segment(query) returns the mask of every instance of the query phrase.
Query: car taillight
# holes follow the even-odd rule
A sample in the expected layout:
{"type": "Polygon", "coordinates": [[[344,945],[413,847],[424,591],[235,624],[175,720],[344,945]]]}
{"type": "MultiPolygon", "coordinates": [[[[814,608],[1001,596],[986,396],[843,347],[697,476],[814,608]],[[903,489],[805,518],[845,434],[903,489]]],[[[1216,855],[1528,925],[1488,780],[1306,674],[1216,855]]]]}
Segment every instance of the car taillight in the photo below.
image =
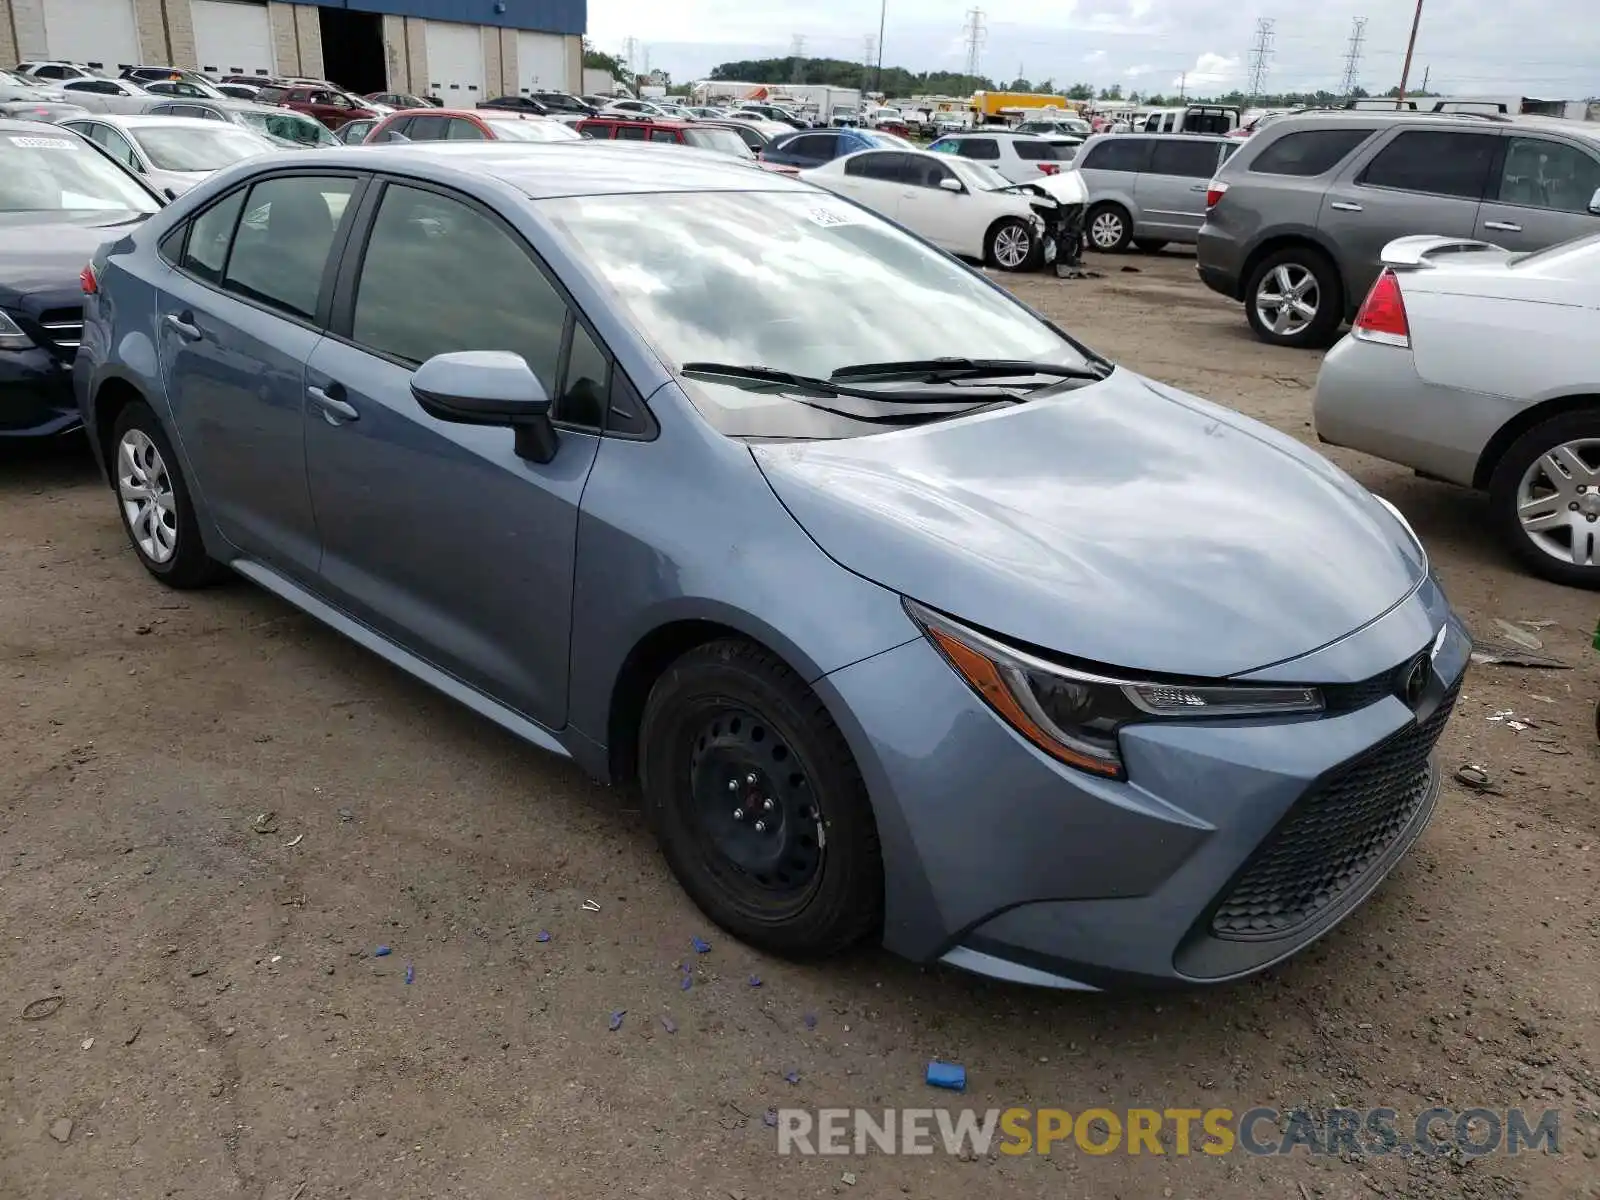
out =
{"type": "Polygon", "coordinates": [[[1216,206],[1227,192],[1229,186],[1225,181],[1214,179],[1207,184],[1206,201],[1207,212],[1216,206]]]}
{"type": "Polygon", "coordinates": [[[1056,162],[1042,162],[1037,164],[1040,171],[1047,175],[1055,175],[1059,173],[1060,169],[1060,164],[1056,162]]]}
{"type": "Polygon", "coordinates": [[[94,266],[90,263],[84,267],[80,274],[80,284],[82,293],[89,295],[98,294],[98,281],[94,266]]]}
{"type": "Polygon", "coordinates": [[[1353,325],[1353,335],[1360,339],[1403,348],[1410,347],[1409,325],[1403,297],[1397,276],[1392,269],[1385,269],[1372,286],[1359,311],[1353,325]]]}

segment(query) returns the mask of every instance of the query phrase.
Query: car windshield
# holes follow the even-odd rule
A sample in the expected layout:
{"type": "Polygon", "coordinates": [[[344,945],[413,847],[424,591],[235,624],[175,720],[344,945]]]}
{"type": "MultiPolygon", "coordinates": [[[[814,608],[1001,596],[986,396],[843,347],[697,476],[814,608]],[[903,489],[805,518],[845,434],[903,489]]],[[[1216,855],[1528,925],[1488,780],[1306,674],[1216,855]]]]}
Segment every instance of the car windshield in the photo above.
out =
{"type": "Polygon", "coordinates": [[[0,70],[0,81],[29,88],[42,89],[48,86],[29,76],[13,73],[9,71],[0,70]]]}
{"type": "Polygon", "coordinates": [[[145,214],[157,211],[161,204],[119,167],[75,136],[58,131],[27,134],[12,132],[0,133],[0,213],[108,211],[123,210],[145,214]]]}
{"type": "Polygon", "coordinates": [[[947,163],[969,188],[976,191],[991,191],[1010,187],[1014,185],[996,170],[984,164],[952,156],[947,163]]]}
{"type": "Polygon", "coordinates": [[[162,170],[185,172],[210,172],[268,151],[272,147],[250,132],[218,123],[204,125],[184,126],[156,126],[129,130],[155,168],[162,170]]]}
{"type": "Polygon", "coordinates": [[[252,110],[239,110],[239,117],[250,128],[275,138],[309,146],[326,146],[336,144],[336,139],[319,121],[287,111],[279,112],[264,112],[252,110]]]}
{"type": "Polygon", "coordinates": [[[754,158],[746,142],[740,136],[731,130],[716,128],[689,128],[684,131],[685,141],[691,146],[720,152],[743,158],[754,158]]]}
{"type": "Polygon", "coordinates": [[[567,125],[560,122],[542,118],[526,119],[517,118],[505,119],[487,118],[496,138],[500,140],[531,142],[549,142],[563,140],[580,139],[582,135],[567,125]]]}
{"type": "MultiPolygon", "coordinates": [[[[1073,344],[973,271],[864,210],[815,190],[786,192],[714,192],[573,196],[538,202],[582,261],[599,275],[646,339],[675,369],[694,362],[745,364],[822,379],[844,366],[948,357],[1025,360],[1081,367],[1089,363],[1073,344]]],[[[682,377],[685,389],[708,422],[728,436],[762,438],[834,438],[879,431],[883,426],[817,407],[773,388],[757,389],[694,375],[682,377]]]]}

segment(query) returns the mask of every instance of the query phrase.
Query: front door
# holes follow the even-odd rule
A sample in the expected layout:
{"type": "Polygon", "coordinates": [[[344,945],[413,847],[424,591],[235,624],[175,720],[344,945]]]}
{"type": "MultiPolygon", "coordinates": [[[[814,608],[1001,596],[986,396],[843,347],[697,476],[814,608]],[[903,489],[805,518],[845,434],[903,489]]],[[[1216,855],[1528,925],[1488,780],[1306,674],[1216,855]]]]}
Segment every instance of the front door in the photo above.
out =
{"type": "Polygon", "coordinates": [[[604,380],[583,380],[604,370],[604,358],[521,240],[493,214],[457,194],[390,182],[379,197],[363,260],[346,265],[329,335],[312,353],[306,376],[306,449],[311,491],[322,542],[321,589],[334,604],[442,670],[550,729],[565,723],[574,558],[580,496],[596,453],[604,380]],[[551,462],[539,464],[517,457],[512,430],[437,421],[422,410],[409,391],[413,369],[435,354],[464,350],[506,350],[521,354],[554,399],[560,446],[551,462]],[[438,297],[493,297],[493,303],[440,303],[438,297]]]}
{"type": "Polygon", "coordinates": [[[1600,215],[1591,208],[1600,190],[1600,158],[1571,138],[1515,133],[1505,137],[1506,150],[1497,182],[1479,212],[1476,236],[1513,251],[1532,251],[1600,231],[1600,215]]]}
{"type": "Polygon", "coordinates": [[[949,166],[929,156],[907,154],[903,156],[905,184],[902,188],[898,220],[925,238],[949,252],[971,256],[981,256],[984,248],[978,244],[986,231],[979,228],[974,214],[974,200],[966,190],[949,190],[943,184],[944,180],[958,178],[949,166]]]}
{"type": "Polygon", "coordinates": [[[193,470],[194,482],[222,535],[242,552],[307,582],[314,577],[320,550],[305,473],[303,390],[305,363],[322,336],[316,319],[331,288],[329,263],[359,181],[355,175],[273,176],[226,195],[193,219],[181,259],[158,295],[157,335],[162,372],[177,434],[193,470]]]}

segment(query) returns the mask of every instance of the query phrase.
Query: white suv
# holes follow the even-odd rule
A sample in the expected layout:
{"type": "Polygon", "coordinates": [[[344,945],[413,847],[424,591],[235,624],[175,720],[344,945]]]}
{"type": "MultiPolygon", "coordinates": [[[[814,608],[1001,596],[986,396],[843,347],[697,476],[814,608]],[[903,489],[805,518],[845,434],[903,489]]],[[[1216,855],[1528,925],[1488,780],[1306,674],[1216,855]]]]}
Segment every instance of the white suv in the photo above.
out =
{"type": "Polygon", "coordinates": [[[1050,137],[995,129],[978,132],[950,134],[938,139],[927,148],[932,152],[950,154],[982,163],[998,172],[1012,183],[1035,183],[1043,177],[1058,174],[1069,167],[1076,153],[1079,139],[1063,136],[1050,137]]]}

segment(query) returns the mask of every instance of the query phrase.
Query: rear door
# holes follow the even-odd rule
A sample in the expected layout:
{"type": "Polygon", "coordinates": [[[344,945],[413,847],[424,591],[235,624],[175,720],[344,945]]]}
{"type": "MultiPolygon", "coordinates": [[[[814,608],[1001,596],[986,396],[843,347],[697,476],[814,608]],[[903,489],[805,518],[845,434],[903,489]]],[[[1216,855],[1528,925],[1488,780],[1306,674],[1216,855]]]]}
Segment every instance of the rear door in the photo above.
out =
{"type": "Polygon", "coordinates": [[[1505,135],[1505,152],[1488,199],[1480,206],[1476,236],[1514,251],[1531,251],[1600,231],[1600,215],[1593,206],[1600,193],[1600,158],[1579,139],[1517,131],[1505,135]]]}
{"type": "Polygon", "coordinates": [[[1189,243],[1194,242],[1205,217],[1207,183],[1218,171],[1220,143],[1174,137],[1157,139],[1153,144],[1147,169],[1138,176],[1135,184],[1136,218],[1135,235],[1189,243]]]}
{"type": "Polygon", "coordinates": [[[1339,251],[1348,309],[1366,294],[1378,273],[1383,246],[1402,236],[1425,234],[1471,238],[1502,145],[1497,132],[1419,129],[1398,126],[1387,139],[1380,138],[1350,159],[1324,194],[1317,227],[1339,251]]]}
{"type": "Polygon", "coordinates": [[[766,160],[796,166],[804,169],[819,166],[837,156],[839,152],[839,134],[835,132],[817,132],[800,134],[787,139],[775,150],[769,149],[764,156],[766,160]]]}

